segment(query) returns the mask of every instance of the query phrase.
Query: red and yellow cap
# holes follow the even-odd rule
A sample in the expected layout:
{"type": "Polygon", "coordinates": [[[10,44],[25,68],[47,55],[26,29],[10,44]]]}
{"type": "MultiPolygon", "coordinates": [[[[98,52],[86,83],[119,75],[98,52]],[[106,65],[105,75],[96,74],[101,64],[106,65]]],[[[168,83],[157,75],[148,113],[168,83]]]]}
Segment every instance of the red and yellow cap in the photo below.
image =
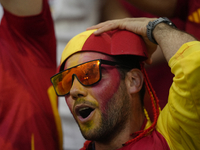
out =
{"type": "Polygon", "coordinates": [[[77,35],[69,41],[64,50],[62,54],[61,61],[60,65],[62,65],[69,57],[75,53],[82,51],[89,51],[98,52],[110,55],[135,55],[139,56],[141,61],[147,59],[147,55],[146,46],[142,38],[134,33],[126,30],[118,30],[110,31],[103,33],[100,35],[94,35],[93,32],[97,30],[88,30],[77,35]]]}

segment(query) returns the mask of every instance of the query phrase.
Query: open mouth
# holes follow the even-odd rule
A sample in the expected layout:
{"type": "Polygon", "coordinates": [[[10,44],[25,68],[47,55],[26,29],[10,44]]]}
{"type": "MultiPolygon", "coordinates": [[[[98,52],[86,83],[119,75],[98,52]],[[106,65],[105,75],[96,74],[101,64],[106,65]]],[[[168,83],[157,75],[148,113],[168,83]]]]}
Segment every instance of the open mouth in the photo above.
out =
{"type": "Polygon", "coordinates": [[[90,107],[84,107],[79,109],[78,110],[78,115],[82,117],[83,119],[88,117],[91,113],[92,111],[93,113],[94,109],[90,107]]]}

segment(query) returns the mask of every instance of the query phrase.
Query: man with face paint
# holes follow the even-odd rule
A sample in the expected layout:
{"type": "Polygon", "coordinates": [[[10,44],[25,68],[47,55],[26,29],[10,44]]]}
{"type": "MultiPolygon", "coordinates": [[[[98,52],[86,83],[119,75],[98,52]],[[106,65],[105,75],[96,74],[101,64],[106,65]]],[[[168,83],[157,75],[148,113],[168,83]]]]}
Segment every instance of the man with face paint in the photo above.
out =
{"type": "Polygon", "coordinates": [[[87,29],[93,29],[83,32],[76,36],[68,43],[63,52],[59,68],[59,72],[50,79],[58,96],[64,96],[71,112],[79,126],[83,135],[87,140],[81,150],[125,150],[136,149],[147,150],[192,149],[200,149],[200,116],[199,112],[200,108],[199,102],[200,96],[198,92],[200,89],[200,85],[198,81],[200,70],[200,60],[198,57],[200,53],[200,42],[190,35],[176,29],[172,22],[165,18],[127,18],[127,19],[108,21],[89,28],[87,29]],[[156,50],[157,44],[162,50],[175,76],[169,93],[168,103],[161,112],[156,95],[149,81],[143,66],[144,61],[149,64],[152,62],[151,57],[156,50]],[[151,111],[148,111],[150,106],[143,103],[144,91],[145,86],[150,96],[151,105],[151,111]],[[150,113],[153,113],[153,119],[148,118],[150,113]],[[98,28],[98,30],[92,30],[98,28]]]}

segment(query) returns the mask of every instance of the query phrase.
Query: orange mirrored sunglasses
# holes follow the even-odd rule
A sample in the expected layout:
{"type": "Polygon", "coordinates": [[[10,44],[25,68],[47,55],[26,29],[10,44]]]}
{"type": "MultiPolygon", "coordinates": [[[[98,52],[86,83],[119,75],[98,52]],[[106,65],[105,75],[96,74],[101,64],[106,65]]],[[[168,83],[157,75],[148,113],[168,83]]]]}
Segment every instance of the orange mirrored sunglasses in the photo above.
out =
{"type": "MultiPolygon", "coordinates": [[[[51,81],[56,92],[58,96],[62,96],[67,95],[70,91],[74,78],[75,75],[76,77],[81,84],[85,86],[90,86],[100,81],[101,79],[101,64],[104,64],[113,66],[118,65],[118,66],[122,66],[124,65],[121,65],[116,62],[106,60],[99,59],[95,60],[94,60],[83,63],[73,67],[67,69],[51,77],[51,81]]],[[[125,67],[127,67],[127,66],[123,66],[125,67]]]]}

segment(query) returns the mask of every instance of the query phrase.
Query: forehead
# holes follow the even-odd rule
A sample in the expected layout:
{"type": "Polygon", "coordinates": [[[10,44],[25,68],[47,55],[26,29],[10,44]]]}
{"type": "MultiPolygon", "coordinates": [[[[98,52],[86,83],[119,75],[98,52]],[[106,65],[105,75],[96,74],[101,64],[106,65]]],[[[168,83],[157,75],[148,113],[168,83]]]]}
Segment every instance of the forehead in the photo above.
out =
{"type": "Polygon", "coordinates": [[[72,67],[83,63],[86,62],[97,59],[112,60],[114,59],[111,56],[104,54],[96,52],[79,52],[77,53],[76,53],[69,57],[66,62],[65,65],[64,69],[70,68],[72,67]]]}

